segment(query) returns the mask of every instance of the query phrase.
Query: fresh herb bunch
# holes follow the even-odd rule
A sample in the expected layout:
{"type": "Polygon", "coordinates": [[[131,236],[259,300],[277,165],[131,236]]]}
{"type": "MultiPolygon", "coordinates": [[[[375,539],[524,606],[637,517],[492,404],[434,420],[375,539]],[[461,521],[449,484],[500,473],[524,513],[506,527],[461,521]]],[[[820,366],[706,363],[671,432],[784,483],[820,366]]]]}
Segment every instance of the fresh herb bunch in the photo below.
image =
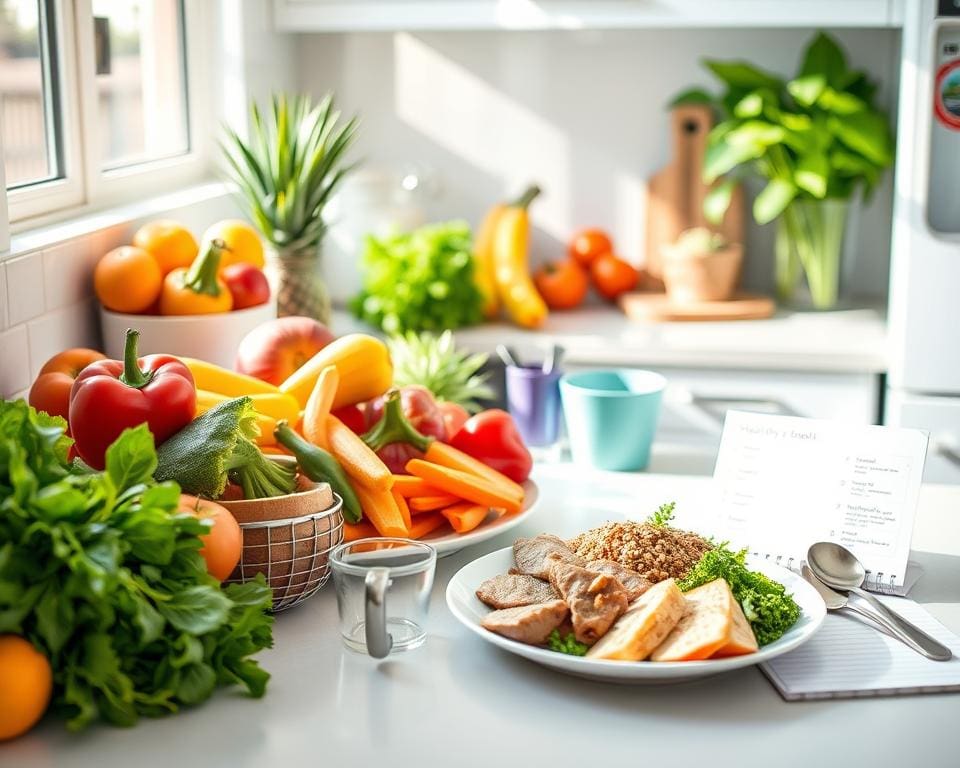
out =
{"type": "Polygon", "coordinates": [[[648,519],[647,523],[655,527],[666,527],[673,519],[676,502],[670,502],[661,505],[648,519]]]}
{"type": "Polygon", "coordinates": [[[0,402],[0,632],[22,635],[48,656],[54,672],[55,705],[67,715],[70,730],[79,730],[99,718],[117,725],[132,726],[140,715],[159,716],[204,701],[218,685],[241,684],[255,697],[263,695],[269,675],[250,656],[272,644],[271,591],[261,576],[254,582],[222,588],[207,572],[198,536],[209,531],[209,523],[178,512],[180,489],[173,483],[156,484],[151,477],[157,463],[151,434],[145,425],[124,432],[107,451],[105,472],[74,473],[66,460],[70,444],[64,420],[39,413],[20,400],[0,402]]]}
{"type": "Polygon", "coordinates": [[[588,646],[576,640],[573,633],[569,633],[563,638],[557,629],[554,629],[548,637],[548,645],[550,650],[575,656],[585,656],[588,650],[588,646]]]}
{"type": "Polygon", "coordinates": [[[722,178],[706,197],[703,210],[710,221],[719,224],[728,208],[739,171],[750,168],[768,181],[754,202],[753,213],[758,224],[775,220],[794,199],[850,198],[859,185],[868,197],[894,159],[893,141],[887,117],[874,103],[876,85],[865,72],[849,68],[844,52],[829,35],[820,32],[806,49],[799,73],[789,82],[742,61],[704,61],[706,67],[724,84],[726,90],[719,98],[697,87],[675,97],[673,104],[710,104],[722,119],[710,132],[704,166],[704,180],[710,183],[722,178]]]}
{"type": "Polygon", "coordinates": [[[474,281],[474,260],[470,228],[464,221],[426,225],[414,231],[380,239],[367,235],[363,257],[364,284],[362,292],[350,302],[350,307],[357,317],[392,334],[426,330],[441,331],[478,323],[482,320],[483,298],[474,281]]]}
{"type": "Polygon", "coordinates": [[[457,349],[452,331],[446,330],[438,336],[430,332],[415,333],[411,332],[391,338],[387,341],[394,370],[394,385],[400,387],[411,385],[424,385],[438,400],[456,403],[473,413],[480,410],[479,400],[491,400],[496,395],[487,383],[488,374],[478,372],[487,363],[488,355],[481,353],[470,353],[457,349]]]}
{"type": "Polygon", "coordinates": [[[271,110],[264,115],[255,103],[251,107],[251,122],[248,140],[243,139],[234,130],[227,128],[221,146],[227,165],[227,175],[236,184],[239,195],[253,221],[266,240],[279,250],[293,252],[316,247],[325,233],[323,210],[344,177],[355,166],[344,163],[345,153],[355,139],[358,122],[356,115],[342,124],[331,93],[315,105],[308,96],[273,95],[271,110]]]}
{"type": "Polygon", "coordinates": [[[784,586],[761,573],[749,570],[745,564],[747,550],[732,551],[725,542],[705,553],[686,577],[678,582],[680,589],[686,591],[718,579],[724,579],[728,584],[750,623],[759,645],[764,646],[778,639],[796,623],[800,615],[799,607],[791,595],[787,593],[784,586]]]}

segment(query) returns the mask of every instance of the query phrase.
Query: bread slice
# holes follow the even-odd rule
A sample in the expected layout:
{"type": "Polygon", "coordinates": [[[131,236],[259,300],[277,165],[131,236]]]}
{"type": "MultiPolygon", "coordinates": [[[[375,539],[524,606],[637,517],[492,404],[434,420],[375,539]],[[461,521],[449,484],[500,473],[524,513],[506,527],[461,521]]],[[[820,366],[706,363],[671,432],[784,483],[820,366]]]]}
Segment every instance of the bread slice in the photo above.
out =
{"type": "Polygon", "coordinates": [[[645,659],[664,639],[678,623],[686,610],[686,600],[673,579],[668,579],[655,585],[630,605],[626,613],[618,619],[612,627],[587,653],[587,658],[638,661],[645,659]]]}
{"type": "Polygon", "coordinates": [[[683,661],[707,659],[730,642],[732,633],[735,601],[727,582],[721,578],[684,593],[687,603],[686,612],[662,644],[655,649],[650,657],[652,661],[683,661]]]}
{"type": "Polygon", "coordinates": [[[739,602],[734,598],[732,610],[732,623],[730,636],[727,643],[713,654],[713,658],[748,654],[756,652],[759,648],[756,638],[739,602]]]}

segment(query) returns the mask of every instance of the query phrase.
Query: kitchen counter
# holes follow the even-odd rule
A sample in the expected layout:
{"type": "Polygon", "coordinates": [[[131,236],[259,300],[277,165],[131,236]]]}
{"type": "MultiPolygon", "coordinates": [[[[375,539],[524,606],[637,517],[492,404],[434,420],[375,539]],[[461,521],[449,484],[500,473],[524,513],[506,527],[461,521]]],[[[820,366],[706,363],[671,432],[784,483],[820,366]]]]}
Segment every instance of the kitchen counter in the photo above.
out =
{"type": "MultiPolygon", "coordinates": [[[[795,312],[781,309],[773,318],[763,320],[647,323],[628,320],[617,308],[592,306],[569,312],[553,312],[542,330],[530,331],[499,321],[456,331],[457,341],[472,350],[492,353],[500,342],[536,356],[553,342],[565,347],[568,365],[636,366],[873,374],[887,371],[887,324],[884,314],[874,307],[823,312],[795,312]]],[[[332,324],[336,333],[370,329],[344,311],[337,311],[332,324]]]]}
{"type": "MultiPolygon", "coordinates": [[[[677,499],[679,511],[709,504],[710,479],[656,475],[571,472],[569,465],[537,465],[535,476],[543,497],[538,511],[513,532],[439,562],[425,647],[378,662],[343,649],[338,636],[335,594],[330,585],[308,602],[276,617],[275,647],[260,657],[273,676],[265,699],[257,701],[229,692],[181,715],[141,723],[131,730],[98,726],[79,736],[69,735],[52,716],[27,736],[0,747],[0,766],[12,768],[113,768],[165,766],[242,768],[326,766],[475,766],[503,768],[552,765],[759,766],[802,765],[937,766],[954,764],[960,749],[960,731],[956,726],[960,697],[948,694],[846,701],[785,703],[756,667],[673,687],[625,687],[590,682],[554,673],[494,648],[459,625],[446,608],[443,591],[456,570],[476,557],[512,543],[514,535],[530,535],[545,530],[567,535],[607,519],[644,516],[665,499],[677,499]]],[[[912,556],[926,571],[912,595],[954,631],[960,631],[960,487],[925,486],[922,490],[912,556]]]]}

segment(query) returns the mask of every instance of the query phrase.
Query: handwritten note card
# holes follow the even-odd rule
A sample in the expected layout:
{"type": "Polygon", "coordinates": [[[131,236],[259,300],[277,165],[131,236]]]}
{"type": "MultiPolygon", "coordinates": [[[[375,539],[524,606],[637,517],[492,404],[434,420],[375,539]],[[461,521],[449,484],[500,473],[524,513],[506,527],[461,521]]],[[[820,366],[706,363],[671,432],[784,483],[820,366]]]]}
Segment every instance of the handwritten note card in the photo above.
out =
{"type": "Polygon", "coordinates": [[[836,422],[731,411],[727,414],[714,476],[720,508],[714,518],[715,534],[765,556],[779,557],[788,567],[797,567],[811,543],[821,540],[838,541],[854,551],[870,571],[869,577],[882,591],[900,591],[904,585],[911,538],[927,445],[927,434],[918,430],[876,426],[859,426],[836,422]]]}

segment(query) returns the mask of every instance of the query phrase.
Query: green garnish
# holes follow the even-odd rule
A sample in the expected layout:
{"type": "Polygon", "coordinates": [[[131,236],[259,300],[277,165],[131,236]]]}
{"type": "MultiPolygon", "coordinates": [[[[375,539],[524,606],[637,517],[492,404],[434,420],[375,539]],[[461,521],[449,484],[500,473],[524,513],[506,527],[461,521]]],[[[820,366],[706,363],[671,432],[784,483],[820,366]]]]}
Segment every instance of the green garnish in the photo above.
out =
{"type": "Polygon", "coordinates": [[[673,520],[676,502],[670,502],[661,505],[648,519],[647,523],[655,527],[663,527],[669,524],[673,520]]]}
{"type": "Polygon", "coordinates": [[[761,573],[749,570],[745,564],[747,550],[731,551],[725,541],[705,553],[686,577],[678,582],[679,589],[686,591],[718,579],[724,579],[728,584],[750,623],[759,645],[764,646],[778,639],[799,619],[800,609],[791,594],[787,593],[784,586],[761,573]]]}
{"type": "Polygon", "coordinates": [[[568,654],[574,656],[585,656],[588,650],[588,646],[577,641],[573,633],[569,633],[563,638],[557,629],[554,629],[548,637],[548,645],[551,650],[556,652],[568,654]]]}

